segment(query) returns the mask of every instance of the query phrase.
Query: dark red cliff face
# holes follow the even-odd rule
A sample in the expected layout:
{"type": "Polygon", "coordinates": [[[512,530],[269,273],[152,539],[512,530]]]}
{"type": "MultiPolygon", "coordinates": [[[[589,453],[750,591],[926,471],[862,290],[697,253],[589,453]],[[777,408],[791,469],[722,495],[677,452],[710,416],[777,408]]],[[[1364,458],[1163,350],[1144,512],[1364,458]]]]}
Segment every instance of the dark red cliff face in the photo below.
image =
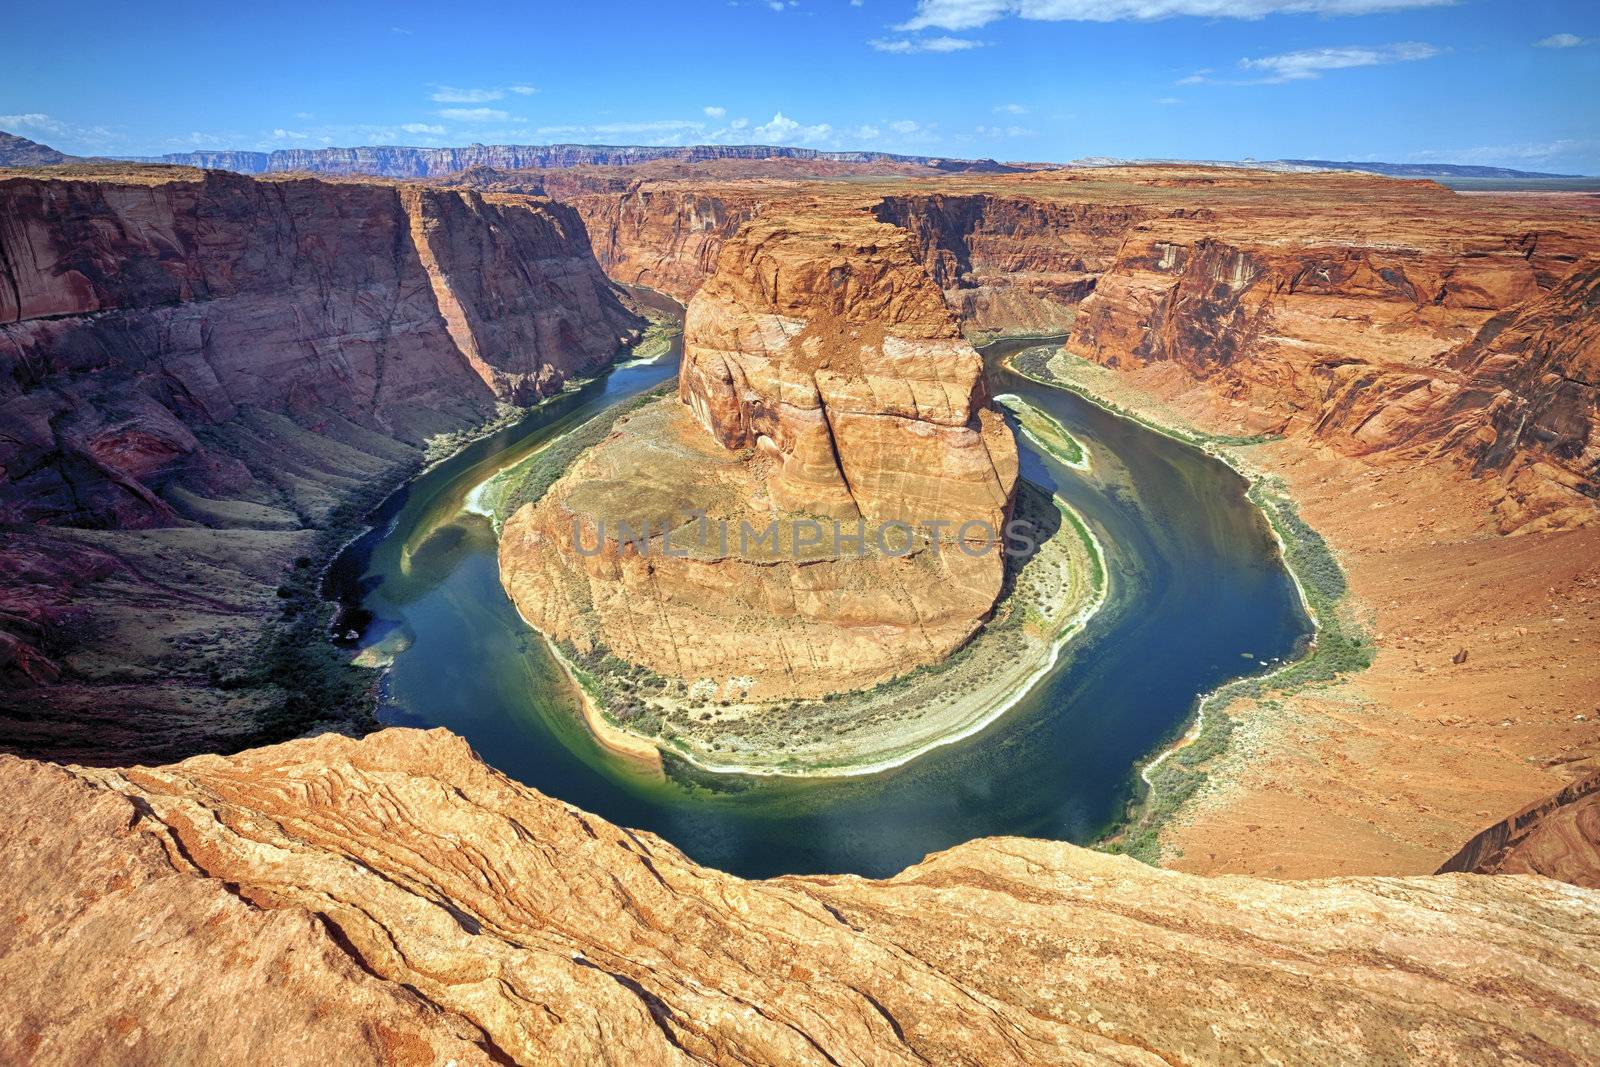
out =
{"type": "Polygon", "coordinates": [[[528,402],[604,365],[635,324],[588,253],[582,222],[571,209],[544,201],[309,181],[267,182],[213,173],[200,178],[149,184],[18,179],[0,182],[0,400],[12,417],[0,445],[0,521],[113,527],[168,525],[178,520],[168,488],[178,487],[207,496],[235,494],[248,479],[236,459],[204,449],[195,435],[234,422],[245,410],[276,413],[312,430],[333,417],[412,444],[483,418],[498,401],[528,402]]]}
{"type": "Polygon", "coordinates": [[[597,258],[613,280],[655,288],[686,302],[715,269],[723,246],[747,222],[759,216],[773,198],[755,189],[735,187],[722,191],[637,182],[622,191],[563,194],[563,199],[582,215],[590,233],[597,258]]]}
{"type": "Polygon", "coordinates": [[[35,754],[93,762],[170,758],[259,742],[265,722],[283,722],[293,694],[259,666],[264,626],[279,617],[287,582],[304,591],[330,520],[412,470],[430,439],[478,427],[508,404],[526,404],[604,366],[640,325],[595,262],[578,213],[543,199],[368,184],[280,181],[170,170],[83,179],[0,181],[0,719],[8,747],[35,754]]]}

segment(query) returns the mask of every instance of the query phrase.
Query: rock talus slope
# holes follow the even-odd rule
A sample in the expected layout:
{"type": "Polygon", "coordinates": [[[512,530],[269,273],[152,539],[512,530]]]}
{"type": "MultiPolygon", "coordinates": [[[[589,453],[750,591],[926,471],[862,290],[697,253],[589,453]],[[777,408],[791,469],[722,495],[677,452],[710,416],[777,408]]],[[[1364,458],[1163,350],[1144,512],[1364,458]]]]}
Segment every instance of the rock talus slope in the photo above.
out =
{"type": "Polygon", "coordinates": [[[6,925],[0,935],[0,1059],[38,1064],[267,1062],[881,1064],[1328,1062],[1581,1063],[1600,1040],[1600,897],[1593,891],[1532,877],[1353,878],[1303,883],[1183,876],[1062,844],[995,838],[944,851],[886,881],[810,876],[748,882],[699,867],[656,836],[621,829],[504,779],[447,733],[391,730],[358,741],[332,736],[159,768],[82,771],[0,757],[11,806],[0,857],[6,925]]]}
{"type": "Polygon", "coordinates": [[[980,626],[1000,593],[1004,564],[997,542],[1009,514],[1018,466],[1015,441],[986,394],[980,357],[962,338],[938,288],[916,261],[908,235],[857,212],[748,224],[722,251],[718,272],[698,291],[689,308],[678,397],[631,417],[538,500],[508,519],[501,541],[501,578],[524,618],[544,632],[585,652],[599,646],[667,676],[728,686],[757,699],[823,694],[868,685],[946,656],[980,626]],[[619,527],[622,522],[695,537],[682,559],[629,542],[619,527]],[[898,549],[890,524],[944,523],[902,554],[871,551],[880,531],[898,549]],[[835,540],[833,524],[869,538],[865,554],[835,540]],[[760,531],[777,522],[776,544],[745,543],[742,527],[760,531]],[[698,511],[728,531],[724,537],[687,520],[698,511]],[[812,547],[796,531],[802,522],[822,529],[812,547]]]}

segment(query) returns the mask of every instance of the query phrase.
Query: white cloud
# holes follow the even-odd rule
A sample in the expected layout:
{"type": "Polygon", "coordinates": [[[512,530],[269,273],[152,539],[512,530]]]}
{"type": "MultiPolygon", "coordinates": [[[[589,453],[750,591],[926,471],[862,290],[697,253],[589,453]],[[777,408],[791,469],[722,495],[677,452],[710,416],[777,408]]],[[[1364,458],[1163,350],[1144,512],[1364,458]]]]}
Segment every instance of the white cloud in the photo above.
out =
{"type": "Polygon", "coordinates": [[[1189,85],[1205,83],[1212,72],[1212,68],[1203,68],[1190,75],[1180,79],[1174,84],[1181,85],[1189,85]]]}
{"type": "Polygon", "coordinates": [[[996,114],[1025,115],[1030,111],[1027,107],[1014,103],[1008,103],[996,106],[992,109],[996,114]]]}
{"type": "Polygon", "coordinates": [[[48,133],[63,134],[68,132],[67,125],[46,114],[34,112],[8,115],[0,115],[0,128],[11,129],[26,129],[48,133]]]}
{"type": "Polygon", "coordinates": [[[193,131],[182,137],[167,138],[166,143],[170,145],[181,146],[196,149],[224,149],[236,146],[245,139],[239,136],[231,134],[217,135],[193,131]]]}
{"type": "Polygon", "coordinates": [[[1092,21],[1151,20],[1180,16],[1255,19],[1274,14],[1356,15],[1421,7],[1448,6],[1456,0],[920,0],[914,16],[898,28],[909,31],[933,28],[956,31],[978,28],[1005,16],[1042,21],[1092,21]]]}
{"type": "Polygon", "coordinates": [[[401,124],[400,129],[408,133],[417,134],[426,134],[439,135],[445,132],[445,126],[416,122],[401,124]]]}
{"type": "Polygon", "coordinates": [[[1182,99],[1168,96],[1156,99],[1155,103],[1162,106],[1174,106],[1183,104],[1182,99]]]}
{"type": "Polygon", "coordinates": [[[741,117],[733,120],[729,124],[730,129],[737,131],[744,130],[749,124],[749,119],[741,117]]]}
{"type": "Polygon", "coordinates": [[[1308,49],[1255,59],[1242,59],[1239,65],[1245,69],[1266,72],[1266,82],[1281,82],[1319,78],[1324,71],[1362,67],[1428,59],[1439,54],[1439,48],[1416,41],[1396,44],[1379,46],[1354,46],[1308,49]]]}
{"type": "Polygon", "coordinates": [[[413,36],[413,31],[407,28],[396,26],[391,26],[391,33],[393,34],[407,36],[413,36]]]}
{"type": "Polygon", "coordinates": [[[274,139],[281,140],[309,140],[313,138],[312,134],[306,132],[296,131],[280,127],[273,130],[271,135],[274,139]]]}
{"type": "Polygon", "coordinates": [[[982,47],[984,42],[969,39],[946,36],[912,39],[874,39],[867,42],[874,50],[892,54],[932,53],[950,53],[982,47]]]}
{"type": "Polygon", "coordinates": [[[769,122],[751,129],[750,134],[759,143],[784,142],[799,144],[825,140],[831,136],[833,132],[831,125],[824,123],[812,125],[805,125],[786,116],[780,110],[769,122]]]}
{"type": "Polygon", "coordinates": [[[503,121],[509,117],[507,111],[491,108],[481,107],[479,108],[449,108],[441,109],[436,113],[442,117],[458,121],[473,122],[503,121]]]}
{"type": "Polygon", "coordinates": [[[1536,45],[1540,47],[1562,49],[1578,47],[1588,44],[1593,43],[1593,39],[1585,38],[1569,33],[1558,33],[1539,40],[1536,45]]]}
{"type": "Polygon", "coordinates": [[[26,131],[37,136],[48,136],[52,138],[68,138],[91,150],[106,150],[127,139],[117,128],[104,125],[83,126],[58,119],[45,113],[29,112],[24,113],[0,115],[0,129],[11,131],[26,131]]]}
{"type": "Polygon", "coordinates": [[[498,100],[504,97],[504,91],[499,89],[466,89],[440,85],[430,96],[433,101],[443,103],[484,103],[498,100]]]}
{"type": "Polygon", "coordinates": [[[1037,135],[1037,131],[1017,125],[1009,125],[1002,127],[983,125],[979,125],[975,131],[979,136],[993,138],[999,137],[1012,138],[1031,137],[1037,135]]]}
{"type": "Polygon", "coordinates": [[[881,135],[881,131],[879,127],[871,124],[867,124],[858,127],[849,134],[859,140],[864,140],[869,141],[878,139],[881,135]]]}
{"type": "Polygon", "coordinates": [[[907,136],[917,133],[922,127],[918,122],[911,120],[897,120],[887,124],[892,131],[903,136],[907,136]]]}
{"type": "Polygon", "coordinates": [[[507,87],[508,91],[517,95],[524,96],[534,95],[540,91],[537,87],[526,84],[514,84],[507,87]]]}
{"type": "Polygon", "coordinates": [[[718,106],[707,106],[702,108],[703,113],[707,116],[714,119],[722,119],[726,114],[726,108],[718,106]]]}

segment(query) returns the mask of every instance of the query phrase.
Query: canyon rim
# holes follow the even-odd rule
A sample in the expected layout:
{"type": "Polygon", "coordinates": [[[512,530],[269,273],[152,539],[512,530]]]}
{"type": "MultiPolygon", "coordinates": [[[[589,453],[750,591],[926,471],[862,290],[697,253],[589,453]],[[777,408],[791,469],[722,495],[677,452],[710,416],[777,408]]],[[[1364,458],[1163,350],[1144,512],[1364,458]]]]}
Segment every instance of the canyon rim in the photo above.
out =
{"type": "Polygon", "coordinates": [[[70,33],[17,12],[13,78],[1,80],[0,322],[0,864],[0,1062],[8,1064],[1591,1064],[1600,1044],[1600,178],[1591,100],[1600,23],[1579,3],[990,4],[789,0],[703,12],[485,9],[446,24],[401,8],[290,11],[296,30],[231,9],[201,21],[92,4],[70,33]]]}

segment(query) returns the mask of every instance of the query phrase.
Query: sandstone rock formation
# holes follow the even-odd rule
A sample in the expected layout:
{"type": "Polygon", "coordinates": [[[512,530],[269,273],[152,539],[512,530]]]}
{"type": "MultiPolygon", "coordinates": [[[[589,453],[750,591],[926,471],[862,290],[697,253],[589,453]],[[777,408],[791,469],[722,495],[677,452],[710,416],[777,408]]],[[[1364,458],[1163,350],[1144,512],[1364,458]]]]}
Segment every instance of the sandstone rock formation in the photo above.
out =
{"type": "Polygon", "coordinates": [[[618,192],[562,193],[562,199],[581,213],[593,239],[596,256],[609,275],[619,281],[658,288],[685,302],[715,270],[723,245],[746,222],[756,217],[771,199],[783,197],[780,189],[724,189],[637,182],[618,192]]]}
{"type": "Polygon", "coordinates": [[[914,232],[920,253],[969,331],[1049,334],[1067,332],[1075,318],[1075,306],[1093,290],[1096,277],[1110,267],[1124,233],[1151,213],[1150,208],[1134,205],[1068,203],[1000,193],[951,194],[889,195],[873,208],[876,217],[914,232]]]}
{"type": "Polygon", "coordinates": [[[304,425],[341,417],[370,430],[412,442],[492,410],[495,401],[526,401],[554,391],[568,377],[604,366],[634,323],[584,254],[582,224],[570,210],[548,202],[310,181],[267,183],[225,175],[166,172],[147,181],[10,179],[0,183],[0,329],[7,372],[1,395],[15,421],[0,453],[7,475],[0,499],[7,521],[121,528],[172,524],[175,507],[158,493],[174,480],[225,493],[242,472],[201,448],[195,432],[231,422],[246,408],[284,414],[304,425]]]}
{"type": "Polygon", "coordinates": [[[915,265],[905,233],[853,215],[810,213],[800,218],[751,222],[723,252],[717,273],[696,295],[687,315],[679,395],[705,428],[727,449],[757,448],[773,456],[776,467],[767,485],[779,507],[871,522],[978,518],[999,529],[1015,478],[1015,445],[987,396],[980,357],[963,340],[937,286],[915,265]]]}
{"type": "Polygon", "coordinates": [[[1277,432],[1312,434],[1351,454],[1448,461],[1500,480],[1500,522],[1504,530],[1558,529],[1593,521],[1600,482],[1595,476],[1595,267],[1590,254],[1599,235],[1592,221],[1575,216],[1557,223],[1436,192],[1372,180],[1373,198],[1346,202],[1337,184],[1368,181],[1328,177],[1323,201],[1312,205],[1294,198],[1152,220],[1131,232],[1079,311],[1068,345],[1073,353],[1122,369],[1169,361],[1254,407],[1259,427],[1277,432]]]}
{"type": "Polygon", "coordinates": [[[1440,873],[1468,871],[1490,874],[1537,874],[1593,889],[1600,889],[1600,774],[1594,774],[1480,832],[1440,868],[1440,873]]]}
{"type": "Polygon", "coordinates": [[[184,170],[76,167],[57,176],[8,176],[0,184],[0,522],[10,526],[0,567],[8,577],[0,608],[0,680],[8,746],[82,759],[167,758],[248,737],[265,693],[219,692],[217,679],[239,675],[241,649],[275,608],[280,573],[314,548],[318,526],[412,468],[429,439],[480,425],[504,404],[528,402],[604,365],[640,322],[620,302],[589,253],[581,221],[572,210],[546,200],[303,180],[274,182],[184,170]]]}
{"type": "Polygon", "coordinates": [[[525,507],[504,526],[500,551],[503,582],[527,621],[585,653],[598,646],[662,674],[767,700],[860,688],[943,658],[973,634],[1000,594],[1005,563],[997,543],[1009,513],[1018,466],[1015,441],[986,394],[980,357],[963,340],[938,288],[917,263],[909,235],[857,212],[842,212],[749,222],[723,250],[717,271],[688,308],[678,407],[670,404],[634,416],[562,478],[541,501],[525,507]],[[627,529],[679,529],[684,559],[629,541],[627,529]],[[885,544],[863,555],[835,540],[833,523],[885,544]],[[746,542],[742,527],[762,531],[775,521],[779,531],[776,545],[746,542]],[[940,522],[914,545],[893,538],[911,528],[940,522]],[[812,546],[796,523],[826,523],[812,546]],[[716,533],[689,517],[703,511],[716,533]]]}
{"type": "Polygon", "coordinates": [[[357,742],[332,736],[159,768],[81,770],[0,758],[0,777],[12,802],[0,849],[0,897],[8,920],[0,936],[0,1060],[38,1064],[276,1062],[391,1063],[1210,1063],[1262,1059],[1296,1062],[1581,1063],[1600,1040],[1598,893],[1534,877],[1359,878],[1300,883],[1180,876],[1063,844],[996,838],[942,852],[884,882],[824,876],[748,882],[697,866],[656,836],[619,828],[504,779],[447,733],[389,730],[357,742]]]}
{"type": "Polygon", "coordinates": [[[1179,165],[840,183],[641,178],[622,187],[558,191],[584,214],[608,270],[621,280],[660,285],[685,300],[706,278],[717,248],[749,217],[788,218],[816,210],[861,210],[907,229],[968,334],[1070,332],[1073,353],[1121,369],[1169,363],[1250,411],[1253,430],[1312,435],[1347,453],[1398,462],[1444,460],[1499,486],[1498,522],[1508,532],[1584,525],[1596,514],[1593,268],[1588,259],[1600,240],[1600,227],[1580,197],[1465,197],[1433,184],[1345,174],[1281,174],[1179,165]]]}

